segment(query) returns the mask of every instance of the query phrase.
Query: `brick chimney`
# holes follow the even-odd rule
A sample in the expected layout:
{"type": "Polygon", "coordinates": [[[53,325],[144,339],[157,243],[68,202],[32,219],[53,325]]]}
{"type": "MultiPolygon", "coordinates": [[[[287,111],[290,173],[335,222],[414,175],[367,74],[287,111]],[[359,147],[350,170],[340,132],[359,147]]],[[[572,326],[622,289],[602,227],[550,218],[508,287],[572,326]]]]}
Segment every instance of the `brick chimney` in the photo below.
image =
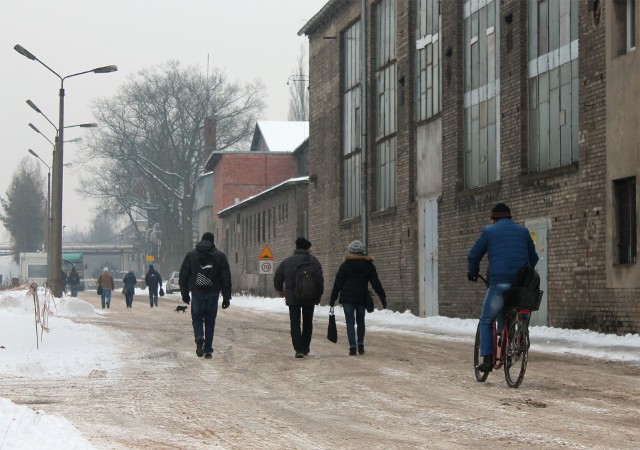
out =
{"type": "Polygon", "coordinates": [[[203,166],[210,156],[212,152],[216,150],[216,120],[215,116],[207,116],[204,121],[204,153],[203,166]]]}

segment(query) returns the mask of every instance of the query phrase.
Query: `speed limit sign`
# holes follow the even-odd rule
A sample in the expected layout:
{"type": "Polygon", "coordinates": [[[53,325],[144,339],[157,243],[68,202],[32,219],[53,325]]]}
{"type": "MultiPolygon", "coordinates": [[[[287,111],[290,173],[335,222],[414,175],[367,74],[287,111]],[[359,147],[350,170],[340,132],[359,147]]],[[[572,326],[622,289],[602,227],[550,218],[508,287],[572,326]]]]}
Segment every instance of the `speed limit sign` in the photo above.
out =
{"type": "Polygon", "coordinates": [[[273,260],[260,260],[258,261],[259,265],[259,273],[262,275],[273,274],[273,260]]]}

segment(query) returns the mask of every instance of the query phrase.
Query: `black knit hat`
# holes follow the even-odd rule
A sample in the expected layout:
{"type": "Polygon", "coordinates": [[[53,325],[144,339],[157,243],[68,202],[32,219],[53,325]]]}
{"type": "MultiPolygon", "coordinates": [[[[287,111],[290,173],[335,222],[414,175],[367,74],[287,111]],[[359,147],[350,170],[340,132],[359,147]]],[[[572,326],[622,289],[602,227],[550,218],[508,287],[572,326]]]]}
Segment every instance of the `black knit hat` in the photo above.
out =
{"type": "Polygon", "coordinates": [[[511,211],[509,207],[504,203],[499,203],[494,206],[494,207],[491,212],[491,219],[498,220],[498,219],[507,218],[511,218],[511,211]]]}
{"type": "Polygon", "coordinates": [[[306,250],[310,248],[312,245],[310,241],[303,237],[298,237],[295,242],[296,248],[297,249],[302,249],[306,250]]]}
{"type": "Polygon", "coordinates": [[[202,236],[202,241],[210,241],[208,242],[214,243],[214,235],[210,232],[205,232],[202,236]]]}

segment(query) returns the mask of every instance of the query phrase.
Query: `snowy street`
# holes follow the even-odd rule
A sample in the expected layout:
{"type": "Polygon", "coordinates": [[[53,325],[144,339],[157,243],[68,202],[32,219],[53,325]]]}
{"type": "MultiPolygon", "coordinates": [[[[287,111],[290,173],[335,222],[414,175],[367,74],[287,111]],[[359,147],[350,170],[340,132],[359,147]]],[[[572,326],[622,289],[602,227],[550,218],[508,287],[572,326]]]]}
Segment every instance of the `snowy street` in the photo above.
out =
{"type": "Polygon", "coordinates": [[[190,315],[175,311],[180,295],[165,295],[157,308],[150,309],[145,291],[137,292],[132,309],[126,309],[122,295],[114,293],[110,310],[102,310],[94,292],[79,293],[83,301],[57,299],[57,313],[45,334],[36,349],[31,298],[0,292],[0,445],[0,449],[35,448],[26,435],[43,434],[45,418],[65,418],[47,429],[52,440],[39,448],[155,449],[184,448],[295,448],[299,449],[342,448],[464,448],[497,446],[519,448],[640,448],[640,336],[595,335],[593,342],[567,341],[576,331],[557,336],[551,331],[532,328],[528,370],[519,390],[507,387],[502,370],[491,373],[485,384],[475,381],[472,366],[474,321],[449,319],[438,322],[380,310],[367,316],[366,355],[349,357],[342,311],[338,311],[338,344],[326,340],[328,307],[317,308],[310,356],[296,360],[290,341],[288,315],[281,299],[234,298],[228,310],[219,309],[214,344],[215,352],[211,361],[196,357],[190,315]],[[31,322],[27,332],[17,340],[7,332],[22,317],[31,322]],[[75,327],[69,343],[55,341],[71,321],[75,327]],[[570,347],[583,347],[584,354],[568,353],[570,347]]]}

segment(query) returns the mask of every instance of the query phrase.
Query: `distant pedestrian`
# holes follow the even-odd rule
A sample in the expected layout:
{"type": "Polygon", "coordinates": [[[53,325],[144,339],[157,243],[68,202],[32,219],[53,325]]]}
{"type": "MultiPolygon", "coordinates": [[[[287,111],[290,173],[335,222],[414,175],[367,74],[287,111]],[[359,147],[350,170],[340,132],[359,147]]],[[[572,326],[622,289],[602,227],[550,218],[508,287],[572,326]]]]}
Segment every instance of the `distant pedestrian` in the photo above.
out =
{"type": "Polygon", "coordinates": [[[369,283],[371,285],[379,297],[384,309],[387,305],[386,294],[379,279],[376,268],[373,263],[374,258],[366,254],[366,247],[361,241],[355,240],[348,245],[348,254],[344,257],[344,261],[339,268],[335,280],[330,299],[330,306],[334,306],[338,297],[344,311],[347,330],[347,335],[350,348],[349,355],[353,356],[364,353],[366,301],[369,294],[369,283]],[[355,328],[357,322],[357,339],[355,328]]]}
{"type": "Polygon", "coordinates": [[[179,283],[182,300],[188,305],[191,301],[191,313],[197,356],[212,359],[214,330],[218,309],[218,300],[221,293],[223,298],[222,308],[226,310],[230,305],[232,284],[229,264],[225,254],[216,248],[214,244],[214,235],[209,232],[204,232],[201,241],[196,244],[195,249],[188,252],[184,259],[179,272],[179,283]]]}
{"type": "Polygon", "coordinates": [[[145,276],[145,283],[147,286],[149,294],[150,307],[158,306],[158,291],[162,284],[162,279],[160,274],[155,269],[153,265],[149,265],[148,273],[145,276]]]}
{"type": "Polygon", "coordinates": [[[285,300],[289,310],[291,336],[296,358],[301,358],[309,354],[313,328],[313,317],[315,305],[319,304],[324,288],[324,282],[321,265],[317,258],[310,254],[311,242],[303,237],[298,237],[295,242],[296,249],[293,254],[282,261],[276,271],[274,277],[274,287],[285,300]],[[319,286],[319,296],[311,300],[303,300],[296,297],[295,293],[297,268],[300,264],[308,262],[315,272],[319,286]]]}
{"type": "Polygon", "coordinates": [[[80,280],[79,275],[75,267],[76,266],[73,266],[70,274],[68,280],[71,291],[71,296],[73,297],[77,297],[78,288],[80,283],[80,280]]]}
{"type": "Polygon", "coordinates": [[[135,291],[135,286],[137,283],[137,279],[134,273],[133,269],[130,269],[123,279],[124,289],[126,289],[125,293],[125,297],[126,303],[127,308],[132,308],[132,304],[135,291]]]}
{"type": "Polygon", "coordinates": [[[111,293],[114,289],[114,280],[112,276],[109,272],[108,267],[105,267],[102,273],[98,276],[97,283],[102,288],[101,299],[102,309],[106,308],[109,309],[111,300],[111,293]]]}

